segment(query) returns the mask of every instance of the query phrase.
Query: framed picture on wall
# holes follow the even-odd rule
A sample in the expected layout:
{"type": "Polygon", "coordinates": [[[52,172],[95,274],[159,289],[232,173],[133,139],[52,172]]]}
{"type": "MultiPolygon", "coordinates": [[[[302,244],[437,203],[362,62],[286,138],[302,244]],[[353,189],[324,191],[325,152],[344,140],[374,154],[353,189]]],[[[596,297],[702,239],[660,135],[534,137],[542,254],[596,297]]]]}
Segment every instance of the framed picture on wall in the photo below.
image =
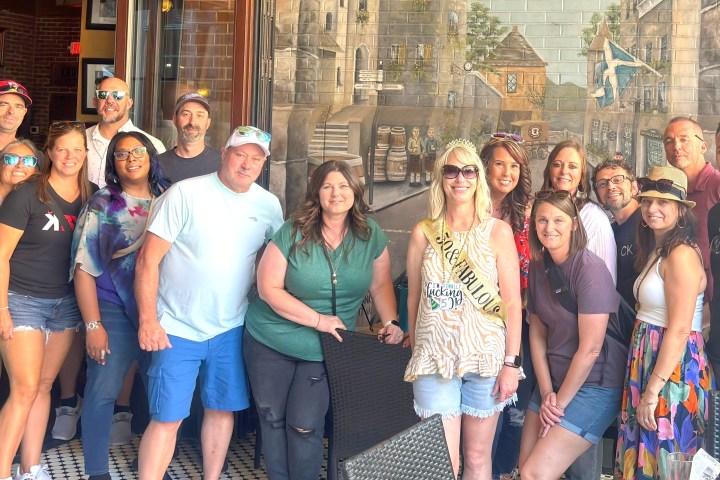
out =
{"type": "Polygon", "coordinates": [[[81,112],[84,114],[97,114],[96,110],[93,104],[93,98],[95,94],[96,86],[105,78],[114,76],[114,60],[111,58],[84,58],[82,61],[82,101],[81,112]]]}
{"type": "Polygon", "coordinates": [[[118,0],[88,0],[87,5],[86,29],[107,30],[115,30],[117,12],[117,4],[118,0]]]}

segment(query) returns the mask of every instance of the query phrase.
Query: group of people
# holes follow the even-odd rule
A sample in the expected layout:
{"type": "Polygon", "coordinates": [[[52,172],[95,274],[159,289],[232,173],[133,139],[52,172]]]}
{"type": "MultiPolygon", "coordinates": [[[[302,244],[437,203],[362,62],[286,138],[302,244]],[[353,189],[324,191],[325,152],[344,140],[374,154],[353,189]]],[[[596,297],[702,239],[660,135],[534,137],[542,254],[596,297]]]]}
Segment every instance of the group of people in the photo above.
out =
{"type": "Polygon", "coordinates": [[[663,137],[669,167],[652,167],[646,177],[637,178],[633,168],[620,159],[601,162],[592,171],[580,145],[571,140],[558,143],[549,155],[541,189],[531,194],[528,157],[520,137],[498,132],[479,151],[465,140],[451,142],[437,162],[430,191],[429,214],[411,233],[407,256],[409,341],[413,349],[405,380],[413,382],[416,412],[422,417],[441,413],[455,474],[459,471],[461,437],[463,479],[510,478],[516,465],[522,479],[600,478],[599,442],[610,426],[617,426],[616,479],[663,479],[669,452],[695,453],[702,446],[708,415],[708,392],[716,387],[708,355],[716,354],[720,311],[707,308],[713,297],[712,274],[720,275],[718,252],[720,213],[720,173],[703,159],[707,146],[700,125],[686,117],[670,120],[663,137]],[[622,335],[621,301],[638,309],[632,335],[622,335]],[[710,324],[710,340],[707,354],[702,329],[710,324]]]}
{"type": "Polygon", "coordinates": [[[337,330],[354,329],[357,312],[366,294],[371,294],[381,324],[377,340],[391,345],[406,341],[413,353],[404,378],[413,384],[415,410],[421,418],[441,413],[454,472],[465,480],[507,477],[517,465],[523,479],[599,478],[598,445],[606,429],[618,421],[616,475],[625,479],[658,479],[670,452],[694,453],[701,445],[708,413],[708,391],[716,386],[709,360],[720,358],[720,312],[714,305],[712,275],[720,272],[720,173],[702,159],[707,147],[700,125],[685,117],[671,120],[663,135],[669,167],[654,167],[642,179],[622,160],[605,161],[591,170],[579,143],[562,141],[550,153],[540,190],[532,192],[528,155],[518,135],[495,133],[479,150],[469,140],[453,140],[434,163],[430,182],[428,216],[411,230],[407,255],[409,332],[399,328],[386,235],[370,217],[361,181],[345,162],[326,161],[312,173],[305,200],[284,221],[278,198],[255,184],[270,153],[270,134],[253,127],[235,127],[220,153],[204,144],[212,107],[202,95],[190,92],[177,99],[174,122],[178,132],[177,146],[169,151],[128,119],[132,101],[127,84],[116,77],[99,82],[94,100],[100,122],[87,130],[80,121],[53,122],[43,152],[14,134],[32,100],[22,84],[0,80],[0,280],[0,354],[10,381],[10,396],[0,410],[0,480],[52,479],[40,457],[51,405],[50,390],[61,369],[62,397],[53,434],[72,438],[80,403],[85,472],[94,480],[110,479],[108,455],[115,415],[126,413],[136,364],[146,384],[150,421],[141,439],[137,466],[142,480],[166,479],[178,432],[198,388],[204,411],[201,433],[204,479],[219,479],[234,426],[233,412],[249,407],[251,389],[259,419],[269,479],[317,480],[322,466],[324,424],[330,397],[319,336],[325,334],[343,340],[337,330]],[[621,300],[637,307],[637,320],[628,342],[614,333],[621,300]],[[88,363],[83,403],[74,393],[83,353],[88,363]],[[702,329],[711,317],[710,343],[706,354],[702,329]],[[13,477],[12,460],[20,446],[20,464],[13,477]],[[258,297],[248,298],[254,282],[258,297]]]}

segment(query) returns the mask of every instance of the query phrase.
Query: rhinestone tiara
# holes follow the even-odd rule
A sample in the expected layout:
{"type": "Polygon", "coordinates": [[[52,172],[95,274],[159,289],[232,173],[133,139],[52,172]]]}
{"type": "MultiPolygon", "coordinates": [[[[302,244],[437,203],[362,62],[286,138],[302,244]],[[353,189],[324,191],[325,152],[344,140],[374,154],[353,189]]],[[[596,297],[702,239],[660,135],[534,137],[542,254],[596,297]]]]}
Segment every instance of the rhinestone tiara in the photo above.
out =
{"type": "Polygon", "coordinates": [[[456,147],[464,147],[469,149],[475,153],[477,153],[477,149],[475,145],[470,141],[466,139],[461,138],[450,141],[446,146],[446,151],[456,147]]]}

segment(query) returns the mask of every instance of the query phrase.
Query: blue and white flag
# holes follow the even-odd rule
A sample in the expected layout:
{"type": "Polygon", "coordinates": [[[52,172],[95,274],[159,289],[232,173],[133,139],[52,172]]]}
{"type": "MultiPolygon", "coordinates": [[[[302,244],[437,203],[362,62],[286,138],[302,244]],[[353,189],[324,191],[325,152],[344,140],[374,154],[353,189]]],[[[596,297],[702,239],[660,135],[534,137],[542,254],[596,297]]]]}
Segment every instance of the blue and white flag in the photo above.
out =
{"type": "Polygon", "coordinates": [[[603,60],[600,64],[601,73],[598,77],[597,89],[590,95],[596,98],[599,107],[603,108],[618,100],[620,96],[632,79],[639,67],[644,67],[659,76],[662,76],[646,64],[631,55],[619,46],[605,37],[604,46],[603,60]]]}

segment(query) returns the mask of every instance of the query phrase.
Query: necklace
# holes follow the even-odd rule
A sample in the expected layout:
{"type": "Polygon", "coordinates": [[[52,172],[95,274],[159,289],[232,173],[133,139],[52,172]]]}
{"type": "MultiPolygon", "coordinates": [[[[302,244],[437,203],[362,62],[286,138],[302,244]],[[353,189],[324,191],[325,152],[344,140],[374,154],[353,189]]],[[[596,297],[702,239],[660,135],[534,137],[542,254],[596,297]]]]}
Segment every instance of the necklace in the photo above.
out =
{"type": "MultiPolygon", "coordinates": [[[[450,263],[450,259],[447,259],[447,262],[450,266],[450,273],[452,271],[459,261],[460,255],[464,250],[470,234],[474,228],[478,217],[474,217],[471,225],[465,235],[459,250],[457,250],[458,254],[456,259],[455,259],[454,263],[450,263]]],[[[442,257],[441,259],[442,265],[443,283],[447,283],[446,268],[445,243],[444,241],[441,245],[441,253],[442,257]]],[[[445,217],[443,217],[442,226],[442,232],[444,238],[446,233],[446,228],[445,217]]]]}
{"type": "Polygon", "coordinates": [[[331,281],[333,285],[337,285],[337,276],[335,267],[333,262],[326,248],[325,249],[325,254],[331,270],[331,281]]]}

